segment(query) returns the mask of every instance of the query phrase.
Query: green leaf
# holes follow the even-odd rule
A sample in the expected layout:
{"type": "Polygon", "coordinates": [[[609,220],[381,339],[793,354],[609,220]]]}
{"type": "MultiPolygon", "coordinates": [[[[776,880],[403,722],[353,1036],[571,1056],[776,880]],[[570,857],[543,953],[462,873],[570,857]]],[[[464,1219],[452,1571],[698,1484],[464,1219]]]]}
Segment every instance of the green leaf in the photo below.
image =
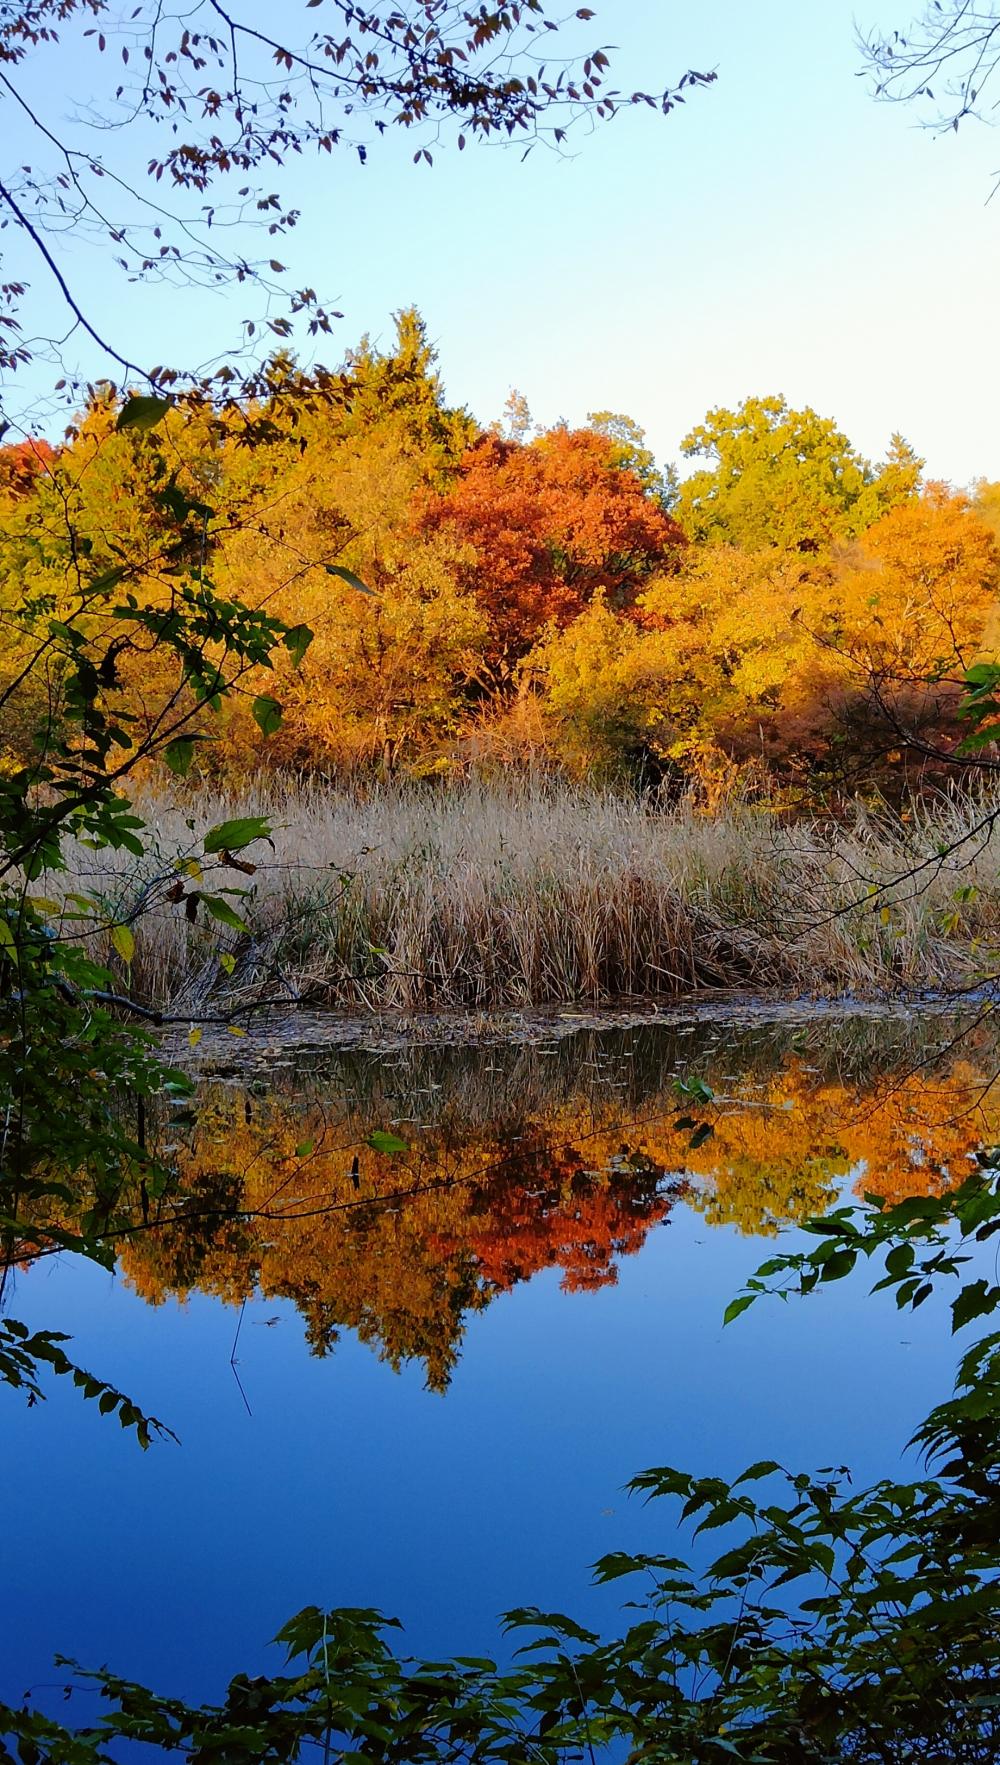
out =
{"type": "Polygon", "coordinates": [[[163,750],[162,758],[171,771],[177,776],[185,777],[190,769],[195,749],[195,741],[191,738],[174,738],[163,750]]]}
{"type": "Polygon", "coordinates": [[[606,1554],[594,1565],[594,1574],[596,1582],[603,1583],[636,1573],[643,1566],[635,1556],[620,1551],[606,1554]]]}
{"type": "Polygon", "coordinates": [[[856,1262],[856,1251],[848,1249],[834,1251],[832,1255],[825,1258],[820,1266],[820,1278],[824,1282],[842,1278],[852,1271],[856,1262]]]}
{"type": "Polygon", "coordinates": [[[408,1143],[391,1132],[377,1130],[368,1137],[367,1144],[377,1152],[389,1155],[409,1151],[408,1143]]]}
{"type": "Polygon", "coordinates": [[[956,1332],[972,1319],[991,1313],[1000,1301],[1000,1290],[989,1286],[985,1279],[981,1279],[965,1285],[952,1305],[952,1333],[956,1332]]]}
{"type": "Polygon", "coordinates": [[[136,429],[140,431],[147,431],[156,427],[163,419],[171,408],[170,401],[152,396],[135,396],[127,400],[119,413],[116,424],[116,430],[136,429]]]}
{"type": "Polygon", "coordinates": [[[982,727],[962,740],[956,751],[960,754],[971,753],[1000,740],[1000,725],[992,724],[982,727]]]}
{"type": "Polygon", "coordinates": [[[895,1246],[891,1249],[886,1258],[886,1271],[893,1278],[900,1279],[906,1276],[912,1267],[915,1259],[915,1253],[913,1245],[909,1243],[903,1243],[895,1246]]]}
{"type": "Polygon", "coordinates": [[[374,598],[378,598],[376,592],[366,585],[356,574],[341,566],[325,565],[327,574],[343,580],[346,584],[359,593],[374,598]]]}
{"type": "Polygon", "coordinates": [[[296,667],[300,666],[306,652],[313,640],[314,634],[310,627],[305,624],[299,624],[286,631],[283,642],[291,657],[293,663],[296,667]]]}
{"type": "Polygon", "coordinates": [[[693,1077],[689,1079],[674,1079],[674,1089],[681,1095],[705,1103],[714,1101],[715,1095],[713,1088],[705,1081],[698,1077],[693,1077]]]}
{"type": "Polygon", "coordinates": [[[744,1293],[733,1299],[725,1310],[723,1321],[725,1326],[733,1321],[754,1303],[755,1294],[750,1293],[744,1293]]]}
{"type": "Polygon", "coordinates": [[[282,721],[282,707],[278,701],[267,695],[262,695],[255,698],[252,705],[252,716],[263,734],[269,736],[276,732],[282,721]]]}
{"type": "Polygon", "coordinates": [[[967,685],[981,689],[984,686],[1000,683],[1000,664],[989,662],[979,662],[971,666],[966,670],[964,678],[967,685]]]}
{"type": "Polygon", "coordinates": [[[91,580],[87,585],[88,593],[100,592],[117,585],[128,573],[125,565],[116,565],[111,567],[96,578],[91,580]]]}
{"type": "Polygon", "coordinates": [[[247,934],[250,928],[245,921],[222,896],[210,895],[202,893],[199,898],[208,912],[216,921],[230,929],[247,934]]]}
{"type": "Polygon", "coordinates": [[[270,834],[270,826],[266,818],[261,816],[238,817],[218,824],[205,835],[204,850],[207,855],[225,851],[238,851],[257,839],[268,838],[270,834]]]}
{"type": "Polygon", "coordinates": [[[177,522],[182,522],[192,515],[205,522],[211,519],[215,510],[201,500],[189,498],[175,483],[171,483],[162,491],[156,494],[154,500],[167,509],[177,522]]]}
{"type": "Polygon", "coordinates": [[[10,926],[5,918],[0,917],[0,951],[8,957],[16,968],[19,964],[19,955],[15,938],[10,926]]]}
{"type": "Polygon", "coordinates": [[[733,1487],[748,1481],[756,1481],[774,1474],[782,1468],[775,1460],[761,1460],[748,1467],[742,1474],[735,1479],[733,1487]]]}

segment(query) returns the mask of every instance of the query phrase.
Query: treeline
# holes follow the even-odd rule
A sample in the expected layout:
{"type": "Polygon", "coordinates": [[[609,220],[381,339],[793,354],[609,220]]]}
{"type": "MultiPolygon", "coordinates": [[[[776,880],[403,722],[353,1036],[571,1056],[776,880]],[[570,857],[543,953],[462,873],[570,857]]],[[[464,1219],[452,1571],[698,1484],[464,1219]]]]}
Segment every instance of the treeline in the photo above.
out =
{"type": "MultiPolygon", "coordinates": [[[[421,776],[517,763],[719,789],[739,775],[773,790],[888,788],[915,773],[941,777],[963,732],[958,709],[965,669],[996,649],[1000,486],[978,484],[969,495],[921,479],[922,462],[897,434],[882,465],[865,461],[832,421],[768,397],[710,413],[682,444],[698,468],[683,480],[658,468],[640,427],[626,416],[595,412],[584,427],[534,431],[523,399],[513,395],[502,421],[484,432],[466,411],[449,407],[420,315],[399,313],[394,346],[383,353],[364,340],[335,375],[308,375],[281,357],[270,366],[268,397],[223,415],[188,403],[152,427],[119,427],[120,400],[100,387],[61,447],[26,441],[0,449],[0,690],[18,683],[3,702],[0,764],[23,765],[37,749],[39,726],[59,734],[61,663],[52,623],[83,613],[95,585],[168,607],[180,581],[209,580],[231,603],[265,608],[312,638],[299,669],[297,640],[287,643],[288,668],[252,667],[173,755],[177,769],[232,779],[266,766],[339,775],[362,767],[421,776]]],[[[122,728],[149,733],[178,701],[179,661],[164,645],[116,644],[114,617],[103,606],[91,637],[122,728]]]]}

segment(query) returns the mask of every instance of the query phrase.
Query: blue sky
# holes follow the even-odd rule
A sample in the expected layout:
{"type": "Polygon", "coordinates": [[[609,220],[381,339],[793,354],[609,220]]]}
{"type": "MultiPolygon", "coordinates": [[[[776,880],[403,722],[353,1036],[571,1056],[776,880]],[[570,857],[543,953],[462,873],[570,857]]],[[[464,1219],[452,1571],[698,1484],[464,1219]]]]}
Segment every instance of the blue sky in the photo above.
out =
{"type": "MultiPolygon", "coordinates": [[[[929,473],[963,484],[974,475],[1000,478],[995,325],[1000,199],[989,203],[1000,138],[982,127],[937,139],[904,110],[874,103],[859,73],[854,4],[841,0],[703,0],[594,0],[589,38],[619,45],[615,83],[656,87],[690,66],[716,69],[719,80],[667,120],[638,110],[574,144],[566,159],[490,149],[439,157],[432,169],[412,165],[406,140],[385,146],[363,169],[350,159],[297,162],[279,180],[303,208],[303,222],[280,256],[345,313],[337,339],[346,346],[365,330],[388,337],[392,309],[416,302],[437,342],[449,395],[487,420],[499,412],[512,385],[526,394],[536,421],[579,420],[592,408],[625,410],[642,422],[661,457],[676,458],[680,439],[711,405],[776,391],[836,417],[860,447],[878,457],[897,428],[927,457],[929,473]]],[[[81,251],[74,266],[103,309],[146,359],[224,346],[249,306],[245,295],[115,294],[93,259],[81,251]]],[[[919,0],[859,0],[858,22],[905,23],[919,0]]],[[[80,62],[62,57],[68,113],[88,76],[80,62]]]]}

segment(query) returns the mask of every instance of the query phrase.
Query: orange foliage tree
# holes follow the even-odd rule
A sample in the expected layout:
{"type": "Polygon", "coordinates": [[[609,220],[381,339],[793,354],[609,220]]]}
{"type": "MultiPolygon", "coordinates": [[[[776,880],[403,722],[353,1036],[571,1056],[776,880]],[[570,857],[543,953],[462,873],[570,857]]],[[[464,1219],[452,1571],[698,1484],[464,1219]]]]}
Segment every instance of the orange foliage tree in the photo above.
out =
{"type": "Polygon", "coordinates": [[[977,656],[996,648],[1000,551],[993,534],[964,497],[930,484],[922,495],[889,509],[855,542],[819,552],[769,545],[750,549],[725,542],[691,545],[678,572],[651,580],[639,597],[635,620],[623,621],[597,602],[560,633],[548,633],[531,657],[531,670],[562,748],[593,766],[640,744],[702,779],[753,766],[770,779],[812,791],[817,780],[852,786],[926,764],[920,748],[946,756],[963,731],[955,715],[963,671],[977,656]]]}
{"type": "Polygon", "coordinates": [[[1000,552],[995,534],[964,495],[951,492],[947,486],[931,483],[922,496],[892,510],[867,531],[859,547],[847,555],[838,579],[837,609],[844,633],[844,651],[872,672],[906,680],[939,678],[959,673],[971,664],[983,642],[995,608],[1000,572],[1000,552]]]}
{"type": "Polygon", "coordinates": [[[40,438],[34,438],[0,447],[0,501],[26,495],[31,491],[39,474],[48,470],[56,456],[56,450],[46,441],[40,438]]]}
{"type": "Polygon", "coordinates": [[[468,562],[461,568],[461,579],[473,590],[490,624],[490,661],[509,664],[523,654],[549,622],[564,627],[601,591],[615,608],[629,608],[651,573],[674,567],[684,540],[679,528],[635,471],[621,465],[613,439],[592,430],[557,427],[526,444],[491,434],[474,443],[462,460],[455,485],[440,498],[423,500],[418,520],[422,530],[444,530],[473,550],[468,562]]]}
{"type": "Polygon", "coordinates": [[[964,496],[932,482],[920,497],[888,511],[840,561],[827,606],[804,611],[806,622],[823,619],[835,628],[826,648],[835,650],[842,674],[841,694],[830,722],[830,738],[855,773],[878,772],[883,755],[905,774],[941,775],[964,730],[956,711],[964,692],[964,672],[975,660],[995,650],[997,637],[996,605],[1000,576],[998,539],[964,496]]]}

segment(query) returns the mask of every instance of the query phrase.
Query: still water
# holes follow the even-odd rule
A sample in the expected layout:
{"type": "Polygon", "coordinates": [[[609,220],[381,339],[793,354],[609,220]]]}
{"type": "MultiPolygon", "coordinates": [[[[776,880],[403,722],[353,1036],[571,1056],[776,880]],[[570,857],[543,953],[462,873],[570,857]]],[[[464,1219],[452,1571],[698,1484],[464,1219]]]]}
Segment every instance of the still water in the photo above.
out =
{"type": "Polygon", "coordinates": [[[656,1463],[730,1475],[764,1455],[801,1469],[847,1462],[861,1481],[892,1471],[915,1423],[950,1388],[954,1359],[942,1297],[902,1316],[865,1270],[805,1300],[765,1300],[724,1330],[723,1309],[775,1242],[794,1247],[798,1221],[845,1195],[926,1193],[963,1175],[980,1146],[1000,1138],[1000,1088],[986,1089],[995,1050],[983,1029],[957,1037],[952,1021],[778,1017],[548,1032],[499,1048],[290,1049],[262,1034],[239,1047],[239,1066],[206,1073],[195,1112],[158,1125],[182,1172],[184,1210],[168,1227],[135,1233],[114,1276],[67,1258],[20,1271],[10,1309],[29,1325],[67,1331],[76,1359],[118,1385],[180,1436],[141,1453],[133,1436],[67,1391],[30,1410],[2,1394],[6,1502],[0,1697],[52,1696],[56,1650],[192,1697],[214,1695],[232,1672],[264,1666],[266,1639],[305,1603],[374,1605],[401,1618],[413,1652],[496,1652],[498,1612],[528,1602],[608,1626],[626,1594],[591,1587],[587,1565],[612,1548],[678,1548],[672,1515],[626,1497],[627,1478],[656,1463]]]}

